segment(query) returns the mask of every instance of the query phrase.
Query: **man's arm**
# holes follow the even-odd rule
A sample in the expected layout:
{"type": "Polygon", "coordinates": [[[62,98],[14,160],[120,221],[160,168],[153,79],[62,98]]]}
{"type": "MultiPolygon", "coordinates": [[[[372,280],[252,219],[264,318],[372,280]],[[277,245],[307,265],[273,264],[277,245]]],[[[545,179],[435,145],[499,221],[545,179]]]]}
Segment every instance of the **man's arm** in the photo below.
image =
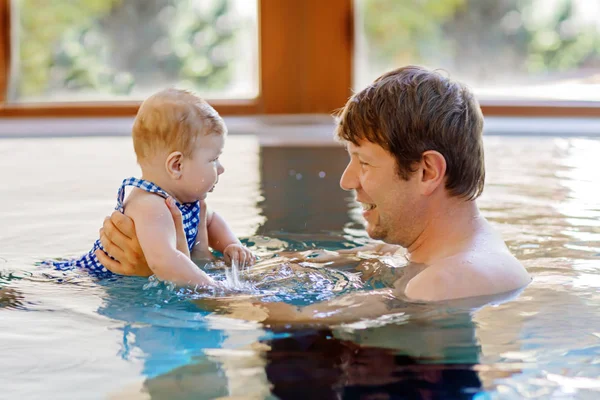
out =
{"type": "Polygon", "coordinates": [[[218,311],[228,317],[260,322],[267,324],[322,324],[327,325],[354,322],[364,319],[373,318],[392,313],[396,307],[400,312],[402,302],[395,297],[391,289],[381,289],[367,292],[355,293],[342,296],[338,298],[303,307],[297,307],[281,302],[272,303],[247,300],[238,300],[234,298],[220,299],[202,299],[194,301],[200,308],[211,311],[218,311]]]}
{"type": "Polygon", "coordinates": [[[298,252],[283,252],[279,253],[280,256],[288,258],[295,261],[306,261],[318,263],[328,263],[329,268],[344,265],[349,261],[358,261],[365,258],[370,258],[394,254],[402,248],[397,245],[393,245],[385,243],[374,243],[349,249],[343,249],[334,251],[323,249],[309,250],[298,252]]]}

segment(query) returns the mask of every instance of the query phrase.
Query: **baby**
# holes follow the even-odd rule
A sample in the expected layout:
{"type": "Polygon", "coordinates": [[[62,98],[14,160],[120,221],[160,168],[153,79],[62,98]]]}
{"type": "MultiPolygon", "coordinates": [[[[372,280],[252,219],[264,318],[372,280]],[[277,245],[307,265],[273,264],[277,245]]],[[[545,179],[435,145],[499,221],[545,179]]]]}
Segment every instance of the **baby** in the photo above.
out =
{"type": "MultiPolygon", "coordinates": [[[[180,285],[203,286],[216,284],[211,278],[194,264],[192,258],[205,258],[210,252],[208,244],[214,249],[223,253],[227,261],[245,260],[250,264],[254,262],[254,255],[241,244],[222,217],[208,209],[201,210],[208,192],[212,191],[224,169],[219,160],[224,147],[227,131],[224,122],[215,110],[205,101],[186,91],[174,89],[167,89],[154,94],[142,103],[134,122],[132,133],[135,152],[142,171],[142,178],[125,178],[118,192],[116,209],[133,219],[137,236],[149,267],[158,278],[180,285]],[[192,259],[176,248],[176,230],[169,207],[176,206],[181,212],[188,246],[192,259]],[[128,185],[133,187],[130,194],[125,198],[125,189],[128,185]],[[200,215],[206,215],[205,230],[200,219],[200,215]]],[[[78,259],[66,261],[52,261],[53,265],[60,269],[82,267],[97,275],[105,276],[111,274],[100,262],[95,254],[96,249],[104,250],[98,239],[92,250],[78,259]]]]}

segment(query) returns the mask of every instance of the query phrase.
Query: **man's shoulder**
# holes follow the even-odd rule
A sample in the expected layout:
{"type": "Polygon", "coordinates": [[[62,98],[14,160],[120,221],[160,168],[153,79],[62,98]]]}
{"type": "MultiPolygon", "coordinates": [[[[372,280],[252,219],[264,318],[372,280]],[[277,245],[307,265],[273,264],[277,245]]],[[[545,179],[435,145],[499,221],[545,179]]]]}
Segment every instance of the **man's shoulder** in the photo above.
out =
{"type": "Polygon", "coordinates": [[[530,280],[528,273],[520,262],[505,248],[487,249],[482,250],[472,249],[438,260],[425,269],[408,283],[405,295],[410,298],[428,301],[438,301],[469,297],[482,296],[512,291],[527,285],[530,280]]]}

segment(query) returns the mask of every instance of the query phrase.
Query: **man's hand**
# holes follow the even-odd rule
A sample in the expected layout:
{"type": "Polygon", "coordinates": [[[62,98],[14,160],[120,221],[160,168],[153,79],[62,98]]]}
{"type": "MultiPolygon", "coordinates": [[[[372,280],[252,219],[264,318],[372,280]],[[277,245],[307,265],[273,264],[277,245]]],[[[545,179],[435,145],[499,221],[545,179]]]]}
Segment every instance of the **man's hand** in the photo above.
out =
{"type": "Polygon", "coordinates": [[[133,220],[118,211],[114,211],[110,217],[105,218],[103,225],[100,231],[100,240],[106,252],[97,249],[95,253],[101,263],[109,270],[114,273],[122,275],[139,276],[150,276],[152,273],[147,264],[136,235],[133,220]],[[113,256],[114,260],[109,257],[107,253],[113,256]]]}
{"type": "Polygon", "coordinates": [[[224,258],[226,263],[230,265],[235,262],[237,266],[248,266],[253,265],[255,261],[255,257],[253,253],[247,248],[239,243],[237,244],[229,244],[223,251],[224,258]]]}
{"type": "MultiPolygon", "coordinates": [[[[100,239],[103,247],[107,253],[97,250],[95,253],[99,260],[107,269],[116,274],[134,276],[149,276],[153,274],[152,270],[148,266],[136,234],[133,220],[127,216],[115,210],[110,217],[105,218],[103,226],[100,230],[100,239]],[[114,259],[114,260],[106,254],[109,253],[114,259]]],[[[177,239],[177,249],[189,256],[189,251],[186,240],[185,233],[183,226],[181,213],[174,203],[167,199],[166,203],[169,208],[175,224],[177,239]]]]}

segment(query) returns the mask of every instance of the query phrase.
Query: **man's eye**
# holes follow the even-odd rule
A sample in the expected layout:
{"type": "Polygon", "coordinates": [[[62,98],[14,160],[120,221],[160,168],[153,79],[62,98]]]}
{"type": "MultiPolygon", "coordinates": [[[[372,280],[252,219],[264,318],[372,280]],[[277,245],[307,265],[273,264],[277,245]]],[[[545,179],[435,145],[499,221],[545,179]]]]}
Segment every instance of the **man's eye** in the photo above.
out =
{"type": "Polygon", "coordinates": [[[368,166],[369,164],[363,161],[359,161],[359,164],[362,166],[368,166]]]}

